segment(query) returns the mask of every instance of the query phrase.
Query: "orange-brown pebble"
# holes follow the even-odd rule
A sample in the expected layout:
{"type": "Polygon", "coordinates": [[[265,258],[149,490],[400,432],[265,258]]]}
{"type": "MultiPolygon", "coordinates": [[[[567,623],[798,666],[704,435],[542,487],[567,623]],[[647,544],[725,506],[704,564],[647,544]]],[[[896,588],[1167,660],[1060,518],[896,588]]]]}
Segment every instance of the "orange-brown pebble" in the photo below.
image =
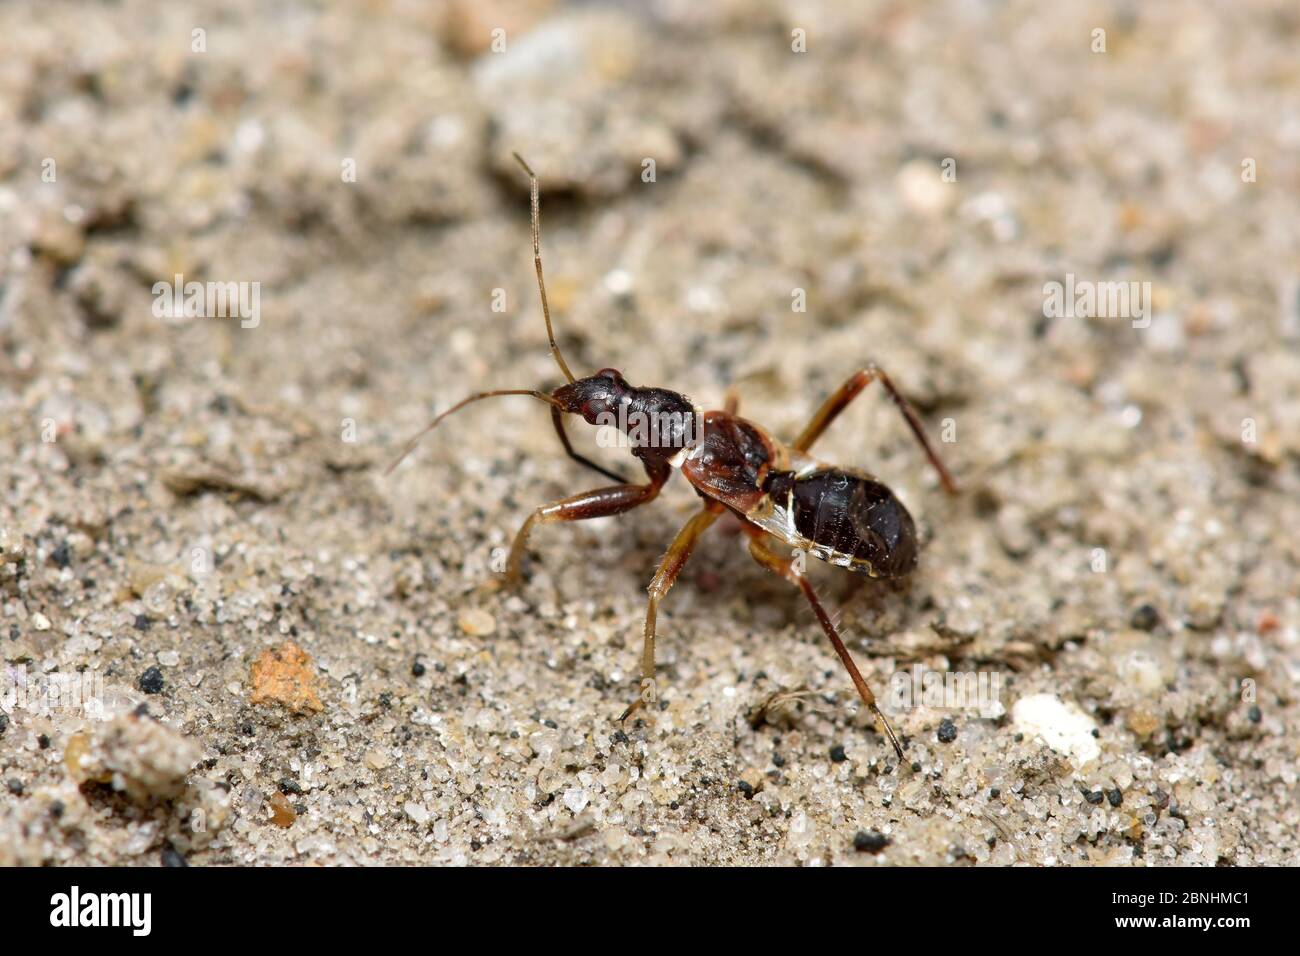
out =
{"type": "Polygon", "coordinates": [[[279,646],[263,651],[251,667],[252,693],[250,699],[251,704],[277,703],[297,713],[318,712],[324,709],[317,692],[317,678],[311,658],[293,642],[287,642],[279,646]]]}
{"type": "Polygon", "coordinates": [[[270,797],[269,802],[272,812],[272,821],[275,825],[285,828],[291,827],[298,814],[283,793],[277,792],[270,797]]]}

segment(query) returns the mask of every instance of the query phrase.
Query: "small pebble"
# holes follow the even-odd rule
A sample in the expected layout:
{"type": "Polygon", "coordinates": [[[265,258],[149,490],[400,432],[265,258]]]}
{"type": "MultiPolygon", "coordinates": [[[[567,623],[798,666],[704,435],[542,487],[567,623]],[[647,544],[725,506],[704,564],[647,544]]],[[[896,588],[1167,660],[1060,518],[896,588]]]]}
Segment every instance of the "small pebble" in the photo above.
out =
{"type": "Polygon", "coordinates": [[[157,721],[146,719],[132,713],[106,721],[92,721],[86,729],[71,736],[64,746],[64,763],[73,781],[80,785],[90,782],[108,783],[138,804],[148,805],[159,799],[175,799],[185,787],[186,778],[203,753],[198,741],[157,721]]]}
{"type": "Polygon", "coordinates": [[[51,623],[48,617],[42,613],[37,612],[32,615],[31,620],[33,627],[38,631],[48,631],[51,627],[51,623]]]}
{"type": "Polygon", "coordinates": [[[188,863],[182,855],[168,842],[163,848],[161,854],[161,862],[164,867],[172,868],[187,867],[188,863]]]}
{"type": "Polygon", "coordinates": [[[411,672],[414,677],[422,677],[426,672],[425,664],[417,660],[412,664],[411,672]]]}
{"type": "Polygon", "coordinates": [[[566,807],[576,815],[582,811],[588,804],[590,799],[588,793],[584,789],[577,787],[573,787],[566,790],[563,796],[563,802],[566,807]]]}
{"type": "Polygon", "coordinates": [[[1086,791],[1084,794],[1086,801],[1093,806],[1100,805],[1104,799],[1103,791],[1097,790],[1095,791],[1086,791]]]}
{"type": "Polygon", "coordinates": [[[957,729],[953,721],[948,718],[944,718],[940,724],[937,733],[938,741],[945,743],[950,743],[956,740],[958,734],[957,729]]]}
{"type": "Polygon", "coordinates": [[[835,745],[830,749],[829,754],[831,760],[836,763],[840,763],[847,760],[847,755],[843,745],[835,745]]]}
{"type": "Polygon", "coordinates": [[[887,847],[891,843],[890,838],[873,829],[872,831],[858,831],[854,837],[853,843],[855,851],[877,854],[887,847]]]}
{"type": "Polygon", "coordinates": [[[462,612],[458,619],[458,624],[463,633],[470,636],[487,636],[494,633],[497,625],[494,617],[487,611],[475,608],[471,608],[462,612]]]}
{"type": "Polygon", "coordinates": [[[141,675],[138,682],[139,689],[145,693],[150,694],[158,694],[163,690],[164,684],[164,679],[161,670],[156,666],[151,666],[144,671],[141,675]]]}
{"type": "Polygon", "coordinates": [[[1116,808],[1121,805],[1123,797],[1122,791],[1118,788],[1113,788],[1106,792],[1107,799],[1112,807],[1116,808]]]}
{"type": "Polygon", "coordinates": [[[296,819],[298,813],[283,794],[277,792],[272,794],[268,802],[272,812],[272,822],[283,829],[291,826],[296,819]]]}
{"type": "Polygon", "coordinates": [[[151,622],[150,618],[142,614],[136,616],[133,623],[133,626],[136,630],[144,632],[149,630],[151,626],[151,622]]]}
{"type": "Polygon", "coordinates": [[[6,783],[7,788],[12,795],[21,796],[24,791],[24,786],[20,779],[14,778],[9,778],[6,783]]]}
{"type": "Polygon", "coordinates": [[[1248,718],[1252,723],[1259,724],[1262,719],[1262,713],[1260,709],[1257,705],[1252,705],[1248,711],[1248,718]]]}
{"type": "Polygon", "coordinates": [[[1149,632],[1155,629],[1159,622],[1159,612],[1150,604],[1143,603],[1133,611],[1130,622],[1132,627],[1138,630],[1149,632]]]}
{"type": "Polygon", "coordinates": [[[1095,721],[1077,705],[1050,694],[1040,693],[1020,698],[1013,707],[1012,716],[1016,726],[1041,739],[1055,751],[1069,757],[1077,768],[1098,758],[1101,752],[1093,733],[1095,721]]]}
{"type": "Polygon", "coordinates": [[[252,692],[249,699],[251,704],[276,703],[298,714],[323,711],[323,705],[317,692],[318,680],[314,663],[308,654],[292,641],[287,641],[279,647],[265,649],[253,663],[250,670],[252,692]]]}

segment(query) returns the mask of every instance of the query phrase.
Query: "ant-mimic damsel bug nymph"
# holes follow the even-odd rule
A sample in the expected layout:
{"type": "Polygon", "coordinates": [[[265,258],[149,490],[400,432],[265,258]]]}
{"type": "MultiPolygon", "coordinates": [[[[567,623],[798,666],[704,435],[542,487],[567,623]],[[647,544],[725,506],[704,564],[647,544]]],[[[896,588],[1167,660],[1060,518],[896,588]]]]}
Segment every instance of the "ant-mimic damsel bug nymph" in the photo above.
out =
{"type": "Polygon", "coordinates": [[[528,539],[536,525],[616,515],[654,500],[675,469],[681,472],[701,497],[701,510],[678,531],[650,583],[641,664],[641,691],[619,720],[656,701],[655,652],[657,610],[705,531],[726,511],[739,518],[756,562],[800,588],[849,674],[861,699],[877,718],[901,762],[904,750],[803,570],[803,561],[781,556],[773,546],[774,539],[801,553],[873,578],[897,578],[910,573],[917,563],[917,538],[912,516],[887,486],[865,472],[824,464],[810,455],[810,448],[847,405],[875,380],[881,384],[902,415],[948,493],[956,494],[956,484],[928,441],[918,417],[882,369],[870,364],[858,371],[824,402],[800,435],[788,445],[773,438],[759,426],[737,415],[738,401],[730,390],[724,409],[700,413],[686,397],[668,389],[632,386],[618,371],[608,368],[581,379],[574,378],[556,343],[547,301],[540,250],[539,180],[523,158],[513,155],[530,179],[532,241],[535,271],[550,350],[567,382],[551,392],[529,389],[500,389],[473,394],[441,414],[410,440],[387,471],[391,472],[442,419],[483,398],[506,395],[527,395],[549,404],[555,432],[569,457],[619,483],[575,495],[535,509],[515,536],[506,567],[507,585],[517,586],[528,539]],[[563,414],[578,415],[591,424],[616,424],[647,473],[645,483],[626,483],[616,474],[575,452],[564,428],[563,414]]]}

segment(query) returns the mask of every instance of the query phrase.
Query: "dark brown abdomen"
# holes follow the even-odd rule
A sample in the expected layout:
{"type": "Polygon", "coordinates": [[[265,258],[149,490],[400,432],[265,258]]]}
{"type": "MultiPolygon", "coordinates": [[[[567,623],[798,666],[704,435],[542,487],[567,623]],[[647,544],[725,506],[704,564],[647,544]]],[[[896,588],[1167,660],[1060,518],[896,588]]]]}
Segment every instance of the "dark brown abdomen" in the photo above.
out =
{"type": "Polygon", "coordinates": [[[828,467],[793,480],[789,500],[796,530],[803,536],[834,553],[828,560],[877,577],[890,578],[908,574],[918,562],[915,526],[911,515],[888,487],[872,478],[828,467]]]}

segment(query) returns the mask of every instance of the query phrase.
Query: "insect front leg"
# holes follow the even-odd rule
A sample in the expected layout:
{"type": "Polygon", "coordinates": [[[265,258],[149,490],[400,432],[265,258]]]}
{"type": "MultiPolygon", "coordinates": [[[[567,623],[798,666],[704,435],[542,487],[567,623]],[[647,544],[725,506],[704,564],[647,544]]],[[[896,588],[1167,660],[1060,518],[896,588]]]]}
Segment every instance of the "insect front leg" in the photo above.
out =
{"type": "Polygon", "coordinates": [[[904,756],[903,749],[891,725],[879,707],[875,697],[857,667],[842,640],[834,623],[825,609],[806,576],[800,572],[791,559],[783,558],[771,549],[767,535],[759,530],[746,528],[750,534],[749,551],[756,561],[764,567],[798,586],[811,606],[819,622],[849,674],[861,699],[878,720],[901,762],[904,756]]]}
{"type": "Polygon", "coordinates": [[[654,677],[657,610],[659,603],[670,589],[688,560],[697,542],[723,511],[722,505],[709,501],[677,534],[661,561],[648,589],[649,597],[644,629],[644,638],[641,667],[642,675],[640,695],[622,714],[618,720],[624,721],[643,706],[655,703],[657,690],[654,677]]]}
{"type": "Polygon", "coordinates": [[[937,473],[944,488],[950,494],[956,494],[958,489],[953,478],[931,445],[915,412],[882,369],[870,364],[853,375],[823,403],[804,430],[793,443],[792,447],[801,451],[807,451],[837,417],[872,381],[879,380],[900,412],[937,473]]]}
{"type": "Polygon", "coordinates": [[[562,521],[574,521],[620,514],[654,499],[662,487],[663,481],[653,481],[645,485],[625,484],[606,487],[578,494],[538,508],[525,522],[515,537],[509,554],[506,576],[507,587],[514,588],[520,582],[522,561],[529,537],[535,524],[562,521]]]}
{"type": "Polygon", "coordinates": [[[559,408],[553,406],[551,410],[554,428],[568,456],[578,462],[615,481],[624,482],[625,477],[577,453],[573,448],[569,437],[564,427],[562,413],[559,408]]]}

